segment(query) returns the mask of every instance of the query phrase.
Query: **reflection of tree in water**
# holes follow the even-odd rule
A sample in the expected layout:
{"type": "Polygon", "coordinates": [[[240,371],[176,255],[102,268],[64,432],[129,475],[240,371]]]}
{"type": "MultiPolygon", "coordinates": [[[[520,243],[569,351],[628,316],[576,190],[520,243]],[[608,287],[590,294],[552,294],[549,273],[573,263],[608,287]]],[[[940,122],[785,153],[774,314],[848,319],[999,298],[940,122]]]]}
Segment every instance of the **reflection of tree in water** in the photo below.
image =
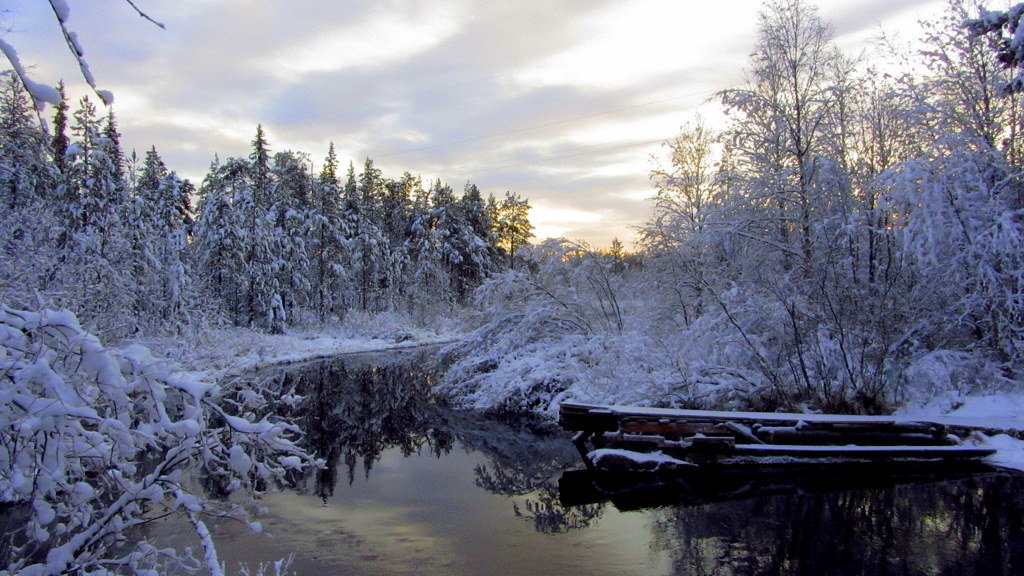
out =
{"type": "Polygon", "coordinates": [[[485,455],[489,463],[475,467],[475,484],[488,492],[513,497],[513,510],[516,515],[532,522],[537,531],[543,533],[560,533],[592,525],[601,515],[603,504],[597,504],[567,508],[560,504],[557,480],[561,473],[577,464],[578,456],[564,433],[535,418],[518,414],[493,415],[484,419],[477,413],[453,419],[457,437],[464,446],[485,455]]]}
{"type": "Polygon", "coordinates": [[[261,377],[279,379],[283,398],[292,393],[303,398],[289,408],[284,401],[279,409],[291,413],[305,433],[305,444],[327,463],[324,469],[310,473],[311,490],[326,501],[332,496],[343,464],[350,484],[360,463],[368,476],[384,451],[396,447],[406,456],[426,450],[438,457],[449,452],[457,439],[466,449],[485,455],[488,463],[475,467],[476,485],[489,492],[512,497],[513,513],[532,522],[538,531],[546,533],[563,532],[591,524],[601,514],[602,505],[565,508],[559,503],[557,480],[562,471],[575,465],[578,457],[564,433],[532,416],[451,412],[441,407],[430,391],[438,371],[431,350],[419,353],[395,353],[353,356],[264,372],[261,377]]]}
{"type": "Polygon", "coordinates": [[[426,449],[437,457],[451,451],[453,436],[429,391],[436,371],[427,360],[426,353],[414,354],[391,353],[385,356],[351,356],[338,361],[325,361],[287,370],[282,377],[283,389],[302,396],[295,408],[297,419],[305,434],[305,444],[327,463],[324,469],[314,473],[314,492],[325,500],[333,495],[340,463],[344,463],[349,484],[353,483],[357,465],[362,463],[367,477],[384,450],[396,447],[406,456],[426,449]]]}
{"type": "Polygon", "coordinates": [[[573,507],[566,507],[561,504],[557,486],[546,486],[531,498],[527,498],[521,506],[518,502],[514,502],[514,513],[518,516],[532,522],[536,531],[546,534],[563,533],[578,529],[587,528],[595,524],[604,511],[603,504],[592,504],[573,507]]]}
{"type": "Polygon", "coordinates": [[[764,497],[685,508],[666,508],[658,512],[654,544],[673,556],[675,575],[759,575],[794,574],[834,575],[867,574],[902,575],[909,574],[990,576],[1024,574],[1024,475],[1007,473],[995,473],[946,482],[898,485],[891,488],[764,497]]]}

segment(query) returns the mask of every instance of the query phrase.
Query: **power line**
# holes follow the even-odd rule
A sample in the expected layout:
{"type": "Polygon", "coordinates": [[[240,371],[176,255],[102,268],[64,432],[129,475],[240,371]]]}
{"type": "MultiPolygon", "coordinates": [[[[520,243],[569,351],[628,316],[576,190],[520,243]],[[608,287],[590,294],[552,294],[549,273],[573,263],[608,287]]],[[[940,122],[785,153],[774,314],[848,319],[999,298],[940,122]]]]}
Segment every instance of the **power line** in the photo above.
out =
{"type": "Polygon", "coordinates": [[[706,90],[704,91],[696,92],[633,105],[620,107],[590,114],[567,118],[562,120],[528,126],[511,130],[487,134],[470,138],[413,148],[381,155],[376,155],[374,159],[379,159],[462,144],[513,134],[545,128],[613,114],[624,111],[646,107],[691,97],[712,94],[718,90],[706,90]]]}

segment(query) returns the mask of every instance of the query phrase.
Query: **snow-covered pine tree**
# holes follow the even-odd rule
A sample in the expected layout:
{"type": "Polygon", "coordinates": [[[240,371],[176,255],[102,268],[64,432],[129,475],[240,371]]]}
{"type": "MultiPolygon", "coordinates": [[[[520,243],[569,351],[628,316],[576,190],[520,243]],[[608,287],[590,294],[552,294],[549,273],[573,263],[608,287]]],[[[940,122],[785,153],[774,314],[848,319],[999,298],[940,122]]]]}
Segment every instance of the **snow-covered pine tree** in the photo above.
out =
{"type": "Polygon", "coordinates": [[[35,302],[34,289],[46,290],[46,282],[52,269],[56,254],[51,245],[50,237],[58,225],[53,222],[49,201],[57,175],[47,151],[46,136],[40,128],[25,91],[16,75],[10,75],[0,90],[0,299],[12,304],[35,302]]]}
{"type": "Polygon", "coordinates": [[[0,207],[11,212],[17,211],[43,197],[53,182],[53,173],[48,161],[46,147],[46,136],[39,127],[29,101],[27,93],[16,75],[10,74],[0,90],[0,207]]]}
{"type": "Polygon", "coordinates": [[[463,195],[458,202],[465,224],[458,243],[462,256],[461,261],[455,272],[455,288],[458,301],[463,302],[483,281],[488,274],[493,271],[498,264],[500,257],[495,246],[496,240],[493,235],[493,226],[483,197],[475,184],[467,183],[463,195]]]}
{"type": "Polygon", "coordinates": [[[138,177],[129,212],[132,224],[125,232],[129,243],[132,271],[138,288],[135,295],[135,310],[146,330],[178,330],[187,324],[198,300],[193,292],[189,263],[185,256],[188,230],[186,222],[191,216],[183,212],[182,197],[189,193],[188,183],[169,171],[154,147],[147,153],[138,177]]]}
{"type": "Polygon", "coordinates": [[[82,97],[72,130],[75,139],[67,151],[67,166],[60,188],[55,196],[55,213],[64,228],[58,241],[62,261],[53,273],[59,280],[60,302],[73,307],[89,322],[95,322],[107,335],[135,331],[137,324],[131,315],[133,295],[136,291],[129,269],[124,229],[125,198],[117,170],[109,154],[118,152],[110,141],[103,136],[102,120],[97,115],[97,110],[88,97],[82,97]]]}
{"type": "Polygon", "coordinates": [[[235,324],[244,324],[247,320],[245,309],[246,266],[248,235],[244,215],[235,201],[237,196],[247,194],[249,162],[241,159],[230,159],[223,164],[213,163],[199,190],[199,209],[194,228],[194,236],[190,246],[191,258],[198,276],[203,279],[206,294],[220,305],[228,319],[235,324]]]}
{"type": "Polygon", "coordinates": [[[348,301],[344,292],[349,289],[347,273],[344,261],[345,239],[349,234],[342,216],[341,189],[338,179],[338,159],[332,142],[320,174],[313,187],[310,215],[310,244],[308,249],[311,259],[311,304],[319,319],[323,320],[330,316],[343,317],[348,301]]]}
{"type": "Polygon", "coordinates": [[[456,199],[452,190],[449,186],[438,183],[431,190],[434,236],[441,259],[440,265],[445,269],[448,283],[446,300],[454,302],[463,300],[482,278],[486,272],[488,256],[486,242],[477,236],[470,222],[466,204],[456,199]]]}
{"type": "Polygon", "coordinates": [[[384,232],[388,240],[390,259],[390,268],[388,276],[389,300],[396,303],[402,300],[408,291],[406,272],[410,264],[409,256],[406,252],[406,240],[408,231],[411,224],[413,208],[413,198],[423,193],[421,178],[405,171],[400,179],[387,179],[385,183],[385,191],[382,203],[382,219],[384,232]]]}
{"type": "Polygon", "coordinates": [[[51,141],[51,149],[55,165],[59,173],[63,174],[66,164],[66,154],[70,141],[67,135],[68,119],[67,115],[69,108],[66,92],[63,80],[61,80],[56,88],[59,96],[59,101],[55,107],[55,112],[53,118],[53,137],[51,141]]]}
{"type": "Polygon", "coordinates": [[[528,200],[513,192],[506,192],[506,196],[497,206],[494,231],[498,241],[498,247],[507,259],[509,269],[515,267],[517,251],[528,244],[529,240],[533,235],[533,227],[528,218],[529,206],[528,200]]]}
{"type": "Polygon", "coordinates": [[[439,181],[435,181],[431,186],[429,191],[419,196],[413,207],[410,224],[406,235],[404,251],[408,263],[404,271],[405,275],[403,282],[407,287],[407,305],[411,312],[418,315],[434,315],[438,314],[437,305],[446,306],[450,301],[448,272],[443,263],[444,257],[436,230],[436,212],[434,202],[437,196],[443,196],[443,187],[439,181]]]}
{"type": "Polygon", "coordinates": [[[121,136],[113,108],[108,108],[106,119],[102,134],[104,139],[101,145],[113,168],[115,184],[123,204],[128,192],[125,156],[121,146],[121,136]]]}
{"type": "Polygon", "coordinates": [[[353,258],[351,265],[357,284],[359,307],[365,311],[383,311],[393,305],[390,273],[393,268],[389,242],[383,227],[382,199],[384,188],[384,180],[380,170],[374,167],[373,161],[367,157],[357,183],[352,177],[348,182],[357,184],[350,194],[350,184],[346,184],[346,199],[347,217],[353,221],[352,254],[353,258]]]}
{"type": "Polygon", "coordinates": [[[260,124],[253,142],[248,167],[241,181],[234,186],[232,204],[242,217],[246,252],[244,264],[244,306],[241,317],[245,325],[264,328],[276,333],[283,332],[285,322],[279,272],[279,258],[277,254],[276,217],[272,210],[274,189],[270,161],[270,149],[264,132],[260,124]]]}
{"type": "MultiPolygon", "coordinates": [[[[274,217],[275,265],[281,290],[280,296],[286,315],[283,319],[294,319],[299,309],[310,302],[310,277],[312,273],[307,247],[310,234],[311,204],[313,181],[306,168],[310,164],[307,154],[287,151],[274,154],[272,170],[273,204],[271,208],[274,217]]],[[[283,331],[283,325],[271,329],[276,332],[283,331]]]]}

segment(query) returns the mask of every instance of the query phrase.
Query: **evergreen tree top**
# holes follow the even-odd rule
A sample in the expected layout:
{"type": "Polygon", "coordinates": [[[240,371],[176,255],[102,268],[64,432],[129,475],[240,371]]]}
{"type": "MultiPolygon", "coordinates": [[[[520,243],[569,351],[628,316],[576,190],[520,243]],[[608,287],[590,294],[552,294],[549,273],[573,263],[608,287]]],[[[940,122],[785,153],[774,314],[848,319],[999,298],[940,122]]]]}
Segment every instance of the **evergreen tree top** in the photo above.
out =
{"type": "Polygon", "coordinates": [[[329,150],[319,177],[321,184],[327,184],[332,183],[336,186],[338,185],[337,174],[338,162],[334,144],[332,140],[329,145],[329,150]]]}

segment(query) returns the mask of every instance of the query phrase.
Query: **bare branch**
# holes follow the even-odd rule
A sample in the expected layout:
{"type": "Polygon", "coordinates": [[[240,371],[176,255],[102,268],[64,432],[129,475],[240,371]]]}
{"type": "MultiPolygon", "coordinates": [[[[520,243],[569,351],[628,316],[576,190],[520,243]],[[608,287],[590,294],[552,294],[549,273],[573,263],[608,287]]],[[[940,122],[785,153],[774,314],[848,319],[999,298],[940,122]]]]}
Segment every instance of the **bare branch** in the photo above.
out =
{"type": "Polygon", "coordinates": [[[162,29],[166,30],[166,26],[162,23],[155,20],[139,8],[138,7],[133,0],[125,0],[136,12],[139,16],[146,20],[147,20],[162,29]]]}

